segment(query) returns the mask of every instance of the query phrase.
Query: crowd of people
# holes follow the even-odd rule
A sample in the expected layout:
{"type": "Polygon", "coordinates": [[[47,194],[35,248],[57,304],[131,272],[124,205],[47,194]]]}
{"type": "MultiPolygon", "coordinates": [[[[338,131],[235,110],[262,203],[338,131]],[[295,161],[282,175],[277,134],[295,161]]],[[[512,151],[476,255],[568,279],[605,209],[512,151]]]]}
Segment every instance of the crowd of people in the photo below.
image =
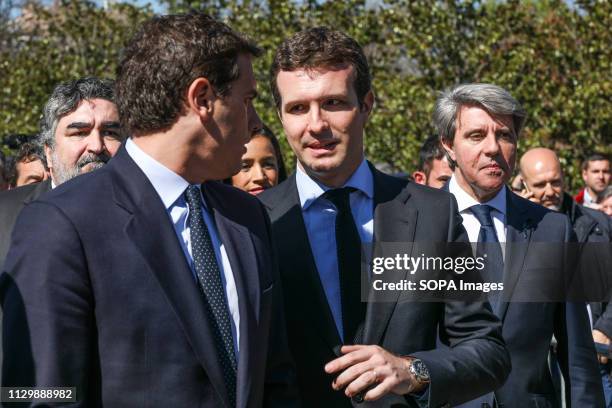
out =
{"type": "Polygon", "coordinates": [[[75,406],[330,407],[612,407],[609,353],[612,335],[611,279],[612,251],[612,191],[609,156],[596,152],[582,163],[583,189],[574,197],[566,190],[561,163],[553,149],[531,148],[517,161],[517,147],[528,114],[508,90],[486,83],[459,84],[441,91],[431,114],[437,133],[427,138],[419,153],[419,167],[410,176],[381,173],[364,155],[364,129],[375,104],[369,67],[361,46],[345,33],[326,27],[307,28],[286,39],[276,51],[270,73],[272,96],[288,143],[297,160],[295,171],[287,172],[277,137],[262,123],[252,103],[258,92],[251,62],[262,49],[226,25],[200,12],[155,17],[144,23],[125,47],[115,80],[86,77],[57,84],[44,107],[38,136],[21,141],[17,155],[0,162],[5,191],[0,193],[0,300],[2,304],[2,387],[76,387],[75,406]],[[441,258],[457,256],[448,246],[474,243],[474,253],[486,257],[481,278],[503,288],[486,298],[423,300],[408,290],[386,293],[383,300],[371,289],[367,250],[386,252],[384,243],[416,244],[422,242],[444,243],[432,253],[441,258]],[[543,298],[544,287],[576,282],[581,269],[570,259],[568,245],[599,245],[588,265],[607,297],[575,299],[543,298]]]}

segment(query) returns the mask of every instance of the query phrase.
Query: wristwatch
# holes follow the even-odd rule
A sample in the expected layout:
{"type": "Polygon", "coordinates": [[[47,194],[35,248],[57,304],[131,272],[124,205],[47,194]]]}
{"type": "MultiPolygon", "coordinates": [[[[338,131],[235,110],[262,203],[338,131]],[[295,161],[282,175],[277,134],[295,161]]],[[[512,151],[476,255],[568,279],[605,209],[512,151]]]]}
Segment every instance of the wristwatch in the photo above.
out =
{"type": "Polygon", "coordinates": [[[422,384],[426,384],[430,382],[430,375],[428,370],[426,366],[421,359],[412,359],[409,366],[409,372],[415,377],[418,382],[422,384]]]}

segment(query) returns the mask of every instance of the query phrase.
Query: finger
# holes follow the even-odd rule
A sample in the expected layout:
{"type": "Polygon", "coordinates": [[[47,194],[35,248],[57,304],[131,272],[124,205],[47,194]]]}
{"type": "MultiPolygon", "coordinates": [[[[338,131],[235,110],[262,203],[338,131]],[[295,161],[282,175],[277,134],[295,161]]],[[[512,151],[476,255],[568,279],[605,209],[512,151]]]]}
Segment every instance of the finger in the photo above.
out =
{"type": "Polygon", "coordinates": [[[348,385],[345,390],[345,394],[349,397],[352,397],[361,392],[366,390],[370,387],[378,383],[380,380],[379,376],[381,375],[375,370],[368,370],[362,374],[348,385]]]}
{"type": "Polygon", "coordinates": [[[375,401],[381,398],[389,393],[395,385],[395,382],[392,377],[389,377],[383,381],[375,387],[368,391],[364,396],[364,401],[375,401]]]}
{"type": "Polygon", "coordinates": [[[358,349],[333,360],[325,365],[324,370],[329,374],[337,372],[345,369],[353,365],[366,360],[375,352],[375,349],[370,347],[362,347],[358,349]]]}
{"type": "Polygon", "coordinates": [[[369,347],[371,346],[365,345],[344,345],[341,347],[341,351],[344,355],[345,354],[355,351],[365,348],[369,347]]]}
{"type": "Polygon", "coordinates": [[[607,364],[608,360],[608,358],[604,356],[600,356],[599,359],[600,363],[603,364],[607,364]]]}
{"type": "MultiPolygon", "coordinates": [[[[348,368],[341,373],[339,375],[332,384],[332,388],[339,390],[345,387],[351,383],[355,380],[360,376],[365,373],[376,368],[376,364],[370,360],[366,360],[366,361],[356,364],[348,368]]],[[[380,374],[380,370],[376,372],[380,374]]]]}

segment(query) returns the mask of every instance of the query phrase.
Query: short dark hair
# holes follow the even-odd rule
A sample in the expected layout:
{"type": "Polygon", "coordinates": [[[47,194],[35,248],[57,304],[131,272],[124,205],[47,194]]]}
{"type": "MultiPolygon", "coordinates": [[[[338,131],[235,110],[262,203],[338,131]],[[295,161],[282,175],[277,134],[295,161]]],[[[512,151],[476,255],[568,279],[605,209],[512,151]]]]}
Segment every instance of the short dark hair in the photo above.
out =
{"type": "Polygon", "coordinates": [[[432,164],[434,160],[441,160],[445,155],[445,151],[441,145],[440,138],[436,135],[430,135],[425,141],[421,147],[419,151],[419,159],[418,170],[424,172],[428,178],[430,172],[432,168],[432,164]]]}
{"type": "Polygon", "coordinates": [[[39,144],[30,142],[24,142],[21,146],[17,154],[11,158],[7,173],[8,177],[8,181],[11,187],[15,187],[19,176],[18,169],[18,163],[28,163],[36,160],[40,160],[44,167],[47,167],[42,148],[39,144]]]}
{"type": "Polygon", "coordinates": [[[300,69],[314,70],[320,68],[332,68],[350,65],[354,68],[355,72],[354,86],[359,102],[362,103],[366,95],[371,89],[371,77],[367,59],[360,45],[345,33],[325,27],[314,27],[299,32],[284,41],[278,48],[274,57],[270,72],[270,85],[276,107],[280,108],[281,100],[276,81],[276,77],[280,71],[292,71],[300,69]]]}
{"type": "Polygon", "coordinates": [[[597,161],[606,161],[610,162],[610,157],[602,153],[596,152],[589,156],[582,162],[582,166],[581,167],[583,171],[588,169],[589,165],[590,162],[597,161]]]}
{"type": "Polygon", "coordinates": [[[124,50],[117,71],[117,96],[120,115],[122,125],[130,132],[137,135],[170,128],[184,109],[185,92],[191,83],[198,77],[204,77],[208,79],[217,95],[224,96],[230,92],[232,82],[239,78],[238,57],[241,53],[257,56],[261,53],[260,49],[252,42],[233,30],[225,24],[201,12],[185,14],[158,16],[148,20],[130,40],[124,50]]]}

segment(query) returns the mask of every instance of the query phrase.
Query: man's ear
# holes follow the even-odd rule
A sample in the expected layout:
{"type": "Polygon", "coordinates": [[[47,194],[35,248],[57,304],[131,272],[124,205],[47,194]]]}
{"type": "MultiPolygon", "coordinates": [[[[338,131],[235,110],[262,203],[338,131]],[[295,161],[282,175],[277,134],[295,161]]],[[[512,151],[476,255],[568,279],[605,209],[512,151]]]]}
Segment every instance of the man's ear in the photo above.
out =
{"type": "Polygon", "coordinates": [[[420,171],[416,171],[412,173],[414,180],[417,184],[425,185],[427,180],[426,181],[427,178],[424,172],[420,171]]]}
{"type": "Polygon", "coordinates": [[[441,139],[441,143],[447,155],[447,159],[449,159],[449,163],[454,162],[456,162],[456,157],[453,148],[453,142],[445,139],[441,139]]]}
{"type": "Polygon", "coordinates": [[[367,113],[369,115],[373,109],[375,98],[374,94],[372,90],[370,90],[364,97],[360,107],[362,111],[363,112],[367,113]]]}
{"type": "Polygon", "coordinates": [[[194,80],[187,89],[187,109],[195,113],[205,121],[213,112],[213,103],[216,97],[211,84],[206,78],[200,77],[194,80]]]}
{"type": "Polygon", "coordinates": [[[49,169],[53,168],[53,163],[52,156],[51,152],[52,152],[51,148],[47,145],[45,143],[44,147],[44,151],[46,158],[46,165],[47,169],[49,169]]]}

